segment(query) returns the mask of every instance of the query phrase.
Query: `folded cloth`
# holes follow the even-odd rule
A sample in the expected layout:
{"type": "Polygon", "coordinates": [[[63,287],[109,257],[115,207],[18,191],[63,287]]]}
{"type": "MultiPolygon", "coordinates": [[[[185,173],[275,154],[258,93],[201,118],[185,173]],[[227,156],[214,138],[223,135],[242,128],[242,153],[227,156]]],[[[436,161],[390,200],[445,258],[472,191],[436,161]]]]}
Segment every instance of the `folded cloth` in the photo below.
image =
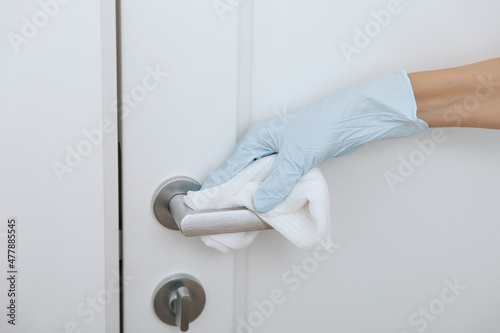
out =
{"type": "MultiPolygon", "coordinates": [[[[257,212],[253,204],[253,196],[264,180],[277,155],[272,155],[256,160],[227,182],[218,186],[198,191],[189,191],[184,198],[184,203],[193,210],[205,210],[244,207],[252,211],[260,218],[271,226],[299,248],[307,250],[326,250],[331,246],[330,207],[328,187],[326,181],[318,168],[313,168],[300,178],[288,196],[272,210],[266,213],[257,212]]],[[[241,249],[251,244],[257,235],[258,231],[231,233],[200,237],[206,245],[217,249],[224,253],[232,249],[241,249]]]]}

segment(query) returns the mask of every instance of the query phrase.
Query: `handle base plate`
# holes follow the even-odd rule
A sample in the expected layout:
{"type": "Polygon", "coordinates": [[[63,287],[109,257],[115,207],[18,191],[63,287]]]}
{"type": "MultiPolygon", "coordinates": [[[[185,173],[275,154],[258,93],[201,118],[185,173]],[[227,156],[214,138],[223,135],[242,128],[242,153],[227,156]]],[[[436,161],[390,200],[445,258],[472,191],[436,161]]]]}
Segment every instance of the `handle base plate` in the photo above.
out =
{"type": "Polygon", "coordinates": [[[187,194],[188,191],[198,191],[202,186],[195,180],[189,177],[181,176],[177,176],[168,179],[157,188],[153,197],[153,211],[158,221],[167,228],[173,230],[179,230],[179,229],[168,208],[171,199],[175,196],[181,194],[187,194]]]}

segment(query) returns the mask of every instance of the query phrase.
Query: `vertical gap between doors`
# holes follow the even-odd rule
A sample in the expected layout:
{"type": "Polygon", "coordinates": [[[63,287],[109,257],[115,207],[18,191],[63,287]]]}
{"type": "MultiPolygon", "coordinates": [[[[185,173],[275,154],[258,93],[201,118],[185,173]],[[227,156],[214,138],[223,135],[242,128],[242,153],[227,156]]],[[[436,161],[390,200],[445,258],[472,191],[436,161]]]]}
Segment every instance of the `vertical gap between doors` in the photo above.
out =
{"type": "Polygon", "coordinates": [[[123,254],[122,221],[122,144],[122,131],[121,116],[122,108],[121,104],[122,88],[122,70],[121,53],[122,49],[121,44],[121,0],[115,0],[116,33],[116,62],[117,66],[116,70],[117,76],[117,94],[116,98],[117,102],[117,120],[118,152],[118,193],[119,235],[119,272],[120,280],[119,287],[120,285],[119,298],[119,327],[120,333],[124,332],[123,323],[123,254]]]}

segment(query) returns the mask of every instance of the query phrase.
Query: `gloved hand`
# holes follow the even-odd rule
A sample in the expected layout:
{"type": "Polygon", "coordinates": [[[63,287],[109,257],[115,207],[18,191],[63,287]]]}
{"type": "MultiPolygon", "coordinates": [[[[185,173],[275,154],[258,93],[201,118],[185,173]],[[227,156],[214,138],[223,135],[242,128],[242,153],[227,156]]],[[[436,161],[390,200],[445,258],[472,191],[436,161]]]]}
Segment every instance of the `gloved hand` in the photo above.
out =
{"type": "Polygon", "coordinates": [[[298,179],[314,166],[329,158],[351,154],[364,144],[371,141],[404,137],[417,134],[427,129],[429,125],[416,117],[416,105],[410,81],[406,72],[403,70],[395,73],[388,74],[342,90],[314,104],[284,116],[279,122],[274,118],[255,123],[237,144],[222,167],[215,171],[205,182],[202,188],[207,188],[219,185],[227,181],[255,160],[268,155],[278,154],[265,180],[254,195],[254,207],[261,212],[269,211],[282,201],[289,193],[298,179]]]}

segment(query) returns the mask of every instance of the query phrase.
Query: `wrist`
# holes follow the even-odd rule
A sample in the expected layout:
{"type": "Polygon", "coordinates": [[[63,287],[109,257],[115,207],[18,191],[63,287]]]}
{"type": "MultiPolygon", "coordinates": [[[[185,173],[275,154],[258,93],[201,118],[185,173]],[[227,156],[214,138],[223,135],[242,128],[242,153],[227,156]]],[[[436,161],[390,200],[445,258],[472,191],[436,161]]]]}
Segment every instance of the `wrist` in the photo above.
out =
{"type": "Polygon", "coordinates": [[[460,67],[413,73],[408,75],[413,89],[417,107],[417,117],[426,122],[431,127],[465,127],[500,128],[500,58],[499,58],[460,67]]]}

